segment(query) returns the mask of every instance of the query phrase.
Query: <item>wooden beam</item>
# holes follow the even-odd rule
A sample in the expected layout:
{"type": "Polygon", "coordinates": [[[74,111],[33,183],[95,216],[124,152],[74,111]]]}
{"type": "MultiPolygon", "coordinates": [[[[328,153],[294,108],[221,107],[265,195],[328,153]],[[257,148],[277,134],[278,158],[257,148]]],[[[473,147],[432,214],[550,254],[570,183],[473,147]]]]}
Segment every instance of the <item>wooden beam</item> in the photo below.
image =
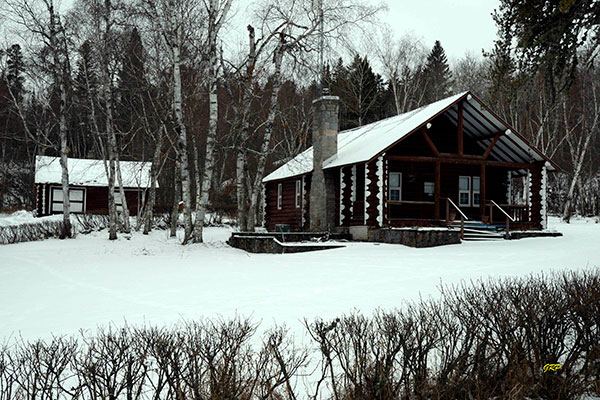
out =
{"type": "MultiPolygon", "coordinates": [[[[458,158],[458,155],[457,154],[445,153],[440,153],[439,157],[442,158],[454,158],[454,159],[458,158]]],[[[463,154],[462,157],[468,159],[482,160],[484,159],[483,156],[475,155],[467,155],[463,154]]]]}
{"type": "Polygon", "coordinates": [[[529,169],[533,168],[534,164],[496,161],[485,160],[481,159],[461,158],[448,158],[442,157],[443,158],[412,156],[402,156],[388,155],[387,158],[391,161],[418,162],[426,162],[433,163],[437,162],[451,164],[478,165],[484,164],[493,167],[503,167],[517,169],[529,169]]]}
{"type": "Polygon", "coordinates": [[[438,160],[435,164],[435,192],[434,197],[435,195],[435,200],[434,219],[440,219],[440,210],[441,192],[440,194],[441,188],[441,164],[438,160]]]}
{"type": "Polygon", "coordinates": [[[494,137],[489,145],[483,155],[483,158],[486,159],[488,158],[497,141],[499,140],[500,134],[498,134],[495,136],[494,137]]]}
{"type": "Polygon", "coordinates": [[[482,164],[481,166],[480,173],[480,206],[481,216],[482,220],[485,215],[486,192],[486,164],[482,164]]]}
{"type": "Polygon", "coordinates": [[[475,139],[476,142],[480,142],[480,141],[492,139],[497,136],[504,134],[506,132],[495,132],[497,133],[488,134],[477,137],[475,139]]]}
{"type": "Polygon", "coordinates": [[[462,157],[464,152],[463,149],[463,119],[464,107],[464,103],[462,100],[458,105],[458,151],[459,157],[462,157]]]}
{"type": "Polygon", "coordinates": [[[425,127],[422,127],[422,134],[430,148],[436,157],[438,157],[441,155],[440,154],[437,148],[427,133],[425,127]]]}

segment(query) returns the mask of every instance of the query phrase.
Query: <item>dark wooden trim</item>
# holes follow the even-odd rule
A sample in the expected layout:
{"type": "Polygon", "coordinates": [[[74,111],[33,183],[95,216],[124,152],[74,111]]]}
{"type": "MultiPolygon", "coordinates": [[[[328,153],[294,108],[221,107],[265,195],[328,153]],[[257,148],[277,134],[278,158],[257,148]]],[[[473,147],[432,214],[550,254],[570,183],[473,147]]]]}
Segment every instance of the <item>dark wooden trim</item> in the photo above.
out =
{"type": "Polygon", "coordinates": [[[438,160],[435,163],[435,179],[434,177],[435,185],[435,202],[434,215],[435,219],[440,219],[440,211],[441,179],[441,164],[438,160]]]}
{"type": "Polygon", "coordinates": [[[437,148],[429,136],[426,131],[425,126],[423,126],[421,130],[424,137],[427,143],[432,151],[437,158],[438,156],[439,158],[440,154],[437,148]]]}
{"type": "Polygon", "coordinates": [[[442,158],[456,158],[463,157],[461,158],[471,159],[482,160],[484,159],[483,156],[475,155],[467,155],[463,154],[462,156],[456,154],[446,153],[440,153],[439,157],[442,158]]]}
{"type": "Polygon", "coordinates": [[[387,200],[388,205],[389,204],[394,204],[398,205],[407,204],[428,205],[433,205],[436,203],[433,201],[419,201],[399,200],[387,200]]]}
{"type": "Polygon", "coordinates": [[[404,140],[409,137],[417,131],[423,126],[425,126],[430,122],[439,116],[445,113],[455,105],[460,102],[465,100],[470,93],[471,92],[467,92],[453,103],[449,105],[445,108],[441,110],[416,128],[379,152],[370,159],[366,161],[369,162],[377,158],[382,154],[387,152],[387,151],[395,146],[404,140]]]}
{"type": "Polygon", "coordinates": [[[409,156],[396,156],[390,155],[387,159],[396,161],[417,162],[429,162],[433,163],[437,162],[455,164],[459,164],[480,165],[484,164],[488,166],[503,167],[519,169],[531,169],[535,164],[507,162],[486,160],[482,159],[462,158],[439,158],[431,157],[409,156]]]}
{"type": "Polygon", "coordinates": [[[463,142],[463,120],[464,114],[463,116],[464,108],[464,101],[460,101],[458,104],[458,128],[457,126],[458,134],[458,151],[459,157],[462,157],[464,153],[463,148],[464,143],[463,142]]]}
{"type": "Polygon", "coordinates": [[[498,134],[496,134],[489,145],[488,146],[483,155],[483,158],[484,160],[488,158],[497,141],[499,140],[500,135],[498,134]]]}
{"type": "Polygon", "coordinates": [[[486,164],[481,164],[480,175],[480,206],[481,216],[482,220],[485,214],[486,194],[486,164]]]}
{"type": "Polygon", "coordinates": [[[477,136],[475,140],[476,142],[493,139],[496,137],[501,135],[505,133],[503,132],[496,132],[498,133],[486,134],[488,135],[477,136]]]}

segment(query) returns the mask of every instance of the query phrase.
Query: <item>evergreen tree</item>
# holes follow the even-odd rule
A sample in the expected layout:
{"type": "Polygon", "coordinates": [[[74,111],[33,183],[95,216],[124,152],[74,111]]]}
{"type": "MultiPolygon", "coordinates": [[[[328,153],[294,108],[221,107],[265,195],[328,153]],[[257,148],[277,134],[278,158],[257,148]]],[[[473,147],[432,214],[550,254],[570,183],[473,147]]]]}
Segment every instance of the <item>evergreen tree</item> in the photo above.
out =
{"type": "Polygon", "coordinates": [[[452,74],[450,70],[445,52],[440,42],[441,41],[436,41],[427,59],[423,72],[424,76],[425,94],[426,103],[430,103],[444,98],[450,95],[452,88],[452,74]]]}
{"type": "Polygon", "coordinates": [[[350,65],[346,68],[340,59],[334,69],[332,75],[332,81],[331,90],[332,94],[339,96],[341,103],[340,129],[342,130],[364,125],[378,120],[386,116],[383,100],[385,90],[382,77],[378,74],[374,73],[367,57],[361,57],[357,54],[350,65]]]}
{"type": "Polygon", "coordinates": [[[6,53],[7,57],[6,80],[8,87],[17,101],[21,101],[22,99],[24,87],[24,76],[23,78],[24,64],[21,48],[17,43],[7,49],[6,53]]]}
{"type": "Polygon", "coordinates": [[[127,42],[122,60],[122,66],[119,75],[119,86],[118,90],[120,99],[120,110],[117,125],[120,131],[126,133],[130,133],[139,128],[138,123],[140,119],[142,104],[147,88],[147,84],[144,65],[145,57],[142,40],[136,27],[131,32],[128,42],[127,42]]]}
{"type": "Polygon", "coordinates": [[[99,86],[97,66],[94,61],[91,44],[86,40],[78,50],[78,54],[79,58],[76,65],[76,70],[73,85],[73,104],[72,126],[71,130],[72,134],[73,151],[76,156],[84,158],[89,157],[95,158],[100,156],[93,153],[93,142],[94,122],[100,125],[101,121],[98,120],[100,107],[98,100],[98,94],[99,86]],[[93,106],[96,113],[91,112],[93,106]],[[97,121],[92,121],[95,115],[97,121]]]}

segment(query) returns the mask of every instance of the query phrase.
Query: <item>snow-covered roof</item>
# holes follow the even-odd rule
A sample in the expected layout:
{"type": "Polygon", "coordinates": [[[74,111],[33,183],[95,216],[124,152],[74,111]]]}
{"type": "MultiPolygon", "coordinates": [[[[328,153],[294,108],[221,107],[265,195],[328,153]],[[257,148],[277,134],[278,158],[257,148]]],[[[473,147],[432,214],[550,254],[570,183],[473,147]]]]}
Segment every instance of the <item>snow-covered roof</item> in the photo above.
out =
{"type": "MultiPolygon", "coordinates": [[[[464,131],[466,136],[480,138],[480,146],[485,150],[495,134],[511,129],[510,139],[506,135],[500,136],[490,155],[490,159],[495,159],[510,162],[550,161],[551,165],[548,169],[553,170],[556,166],[542,154],[530,145],[507,124],[489,110],[474,96],[469,92],[464,92],[408,112],[356,128],[340,132],[338,136],[338,152],[324,162],[323,168],[327,169],[367,162],[374,158],[403,138],[412,133],[439,115],[444,114],[451,122],[456,123],[459,100],[464,100],[465,109],[464,118],[464,131]]],[[[298,155],[265,177],[262,182],[284,179],[313,172],[313,152],[311,147],[298,155]]]]}
{"type": "MultiPolygon", "coordinates": [[[[68,158],[69,181],[70,185],[85,186],[108,186],[108,181],[103,160],[89,159],[82,159],[68,158]]],[[[124,187],[138,187],[145,188],[150,186],[150,162],[126,161],[120,161],[121,173],[124,187]]],[[[60,183],[62,174],[59,157],[41,156],[36,156],[35,183],[60,183]]]]}

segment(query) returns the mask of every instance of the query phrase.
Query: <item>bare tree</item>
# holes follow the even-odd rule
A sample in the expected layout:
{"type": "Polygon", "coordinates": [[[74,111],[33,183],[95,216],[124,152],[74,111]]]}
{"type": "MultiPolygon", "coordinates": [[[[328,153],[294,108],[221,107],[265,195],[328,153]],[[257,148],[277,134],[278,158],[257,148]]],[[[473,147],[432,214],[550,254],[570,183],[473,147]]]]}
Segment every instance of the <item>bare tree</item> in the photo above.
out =
{"type": "Polygon", "coordinates": [[[392,90],[397,115],[406,112],[415,108],[423,102],[423,98],[426,91],[424,76],[421,72],[426,60],[427,54],[427,50],[420,39],[410,34],[405,34],[397,40],[392,40],[393,34],[389,28],[382,30],[381,38],[379,43],[375,50],[380,63],[381,63],[383,75],[388,81],[392,90]]]}
{"type": "MultiPolygon", "coordinates": [[[[582,96],[576,100],[579,104],[581,116],[581,122],[573,132],[572,134],[567,134],[566,142],[568,143],[573,171],[571,176],[571,180],[564,205],[562,218],[568,223],[573,211],[572,207],[575,190],[579,182],[589,148],[593,138],[599,136],[600,124],[600,108],[598,71],[592,66],[592,67],[581,72],[580,80],[582,96]]],[[[571,119],[567,109],[567,103],[575,99],[567,98],[563,100],[563,106],[564,128],[566,132],[570,132],[571,119]]]]}
{"type": "MultiPolygon", "coordinates": [[[[61,181],[63,201],[62,207],[64,227],[63,237],[72,237],[72,228],[70,219],[68,155],[69,151],[67,132],[68,127],[67,80],[70,69],[68,43],[61,17],[54,0],[5,0],[6,8],[11,20],[19,25],[41,42],[50,55],[48,66],[54,82],[59,87],[60,101],[57,118],[60,143],[54,146],[59,149],[61,170],[61,181]]],[[[27,126],[28,120],[24,119],[23,123],[27,126]]],[[[24,113],[20,112],[21,118],[25,117],[24,113]]]]}
{"type": "Polygon", "coordinates": [[[208,49],[208,77],[209,99],[209,125],[206,142],[206,151],[204,165],[202,172],[202,181],[199,198],[200,204],[197,210],[193,238],[193,242],[202,242],[202,231],[207,207],[209,203],[209,194],[215,166],[215,159],[214,155],[217,132],[218,114],[217,84],[218,82],[220,62],[217,41],[220,32],[227,19],[231,6],[232,0],[208,0],[204,2],[208,19],[207,45],[208,49]]]}

